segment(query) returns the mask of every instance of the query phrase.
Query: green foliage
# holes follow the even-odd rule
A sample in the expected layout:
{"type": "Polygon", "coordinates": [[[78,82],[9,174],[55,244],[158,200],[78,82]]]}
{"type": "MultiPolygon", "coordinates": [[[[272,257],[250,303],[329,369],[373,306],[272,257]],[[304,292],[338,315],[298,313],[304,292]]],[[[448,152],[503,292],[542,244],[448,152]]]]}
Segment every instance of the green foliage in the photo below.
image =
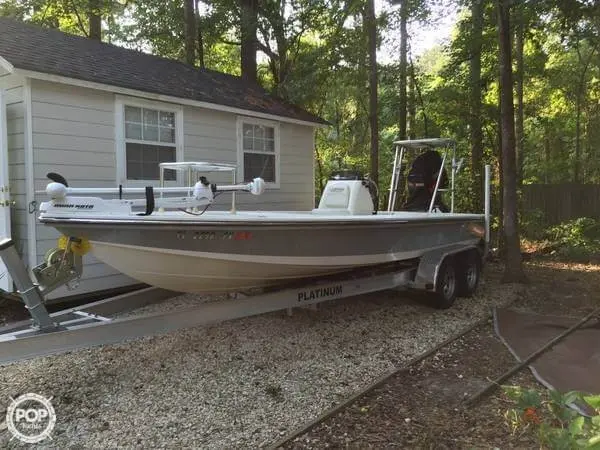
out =
{"type": "MultiPolygon", "coordinates": [[[[332,122],[332,128],[318,130],[316,138],[316,195],[332,172],[340,168],[353,168],[366,173],[369,169],[368,86],[365,30],[363,26],[364,1],[356,0],[264,0],[259,3],[257,22],[258,80],[268,90],[332,122]]],[[[572,182],[576,166],[580,168],[580,182],[600,183],[600,3],[587,0],[576,0],[571,2],[517,2],[515,10],[525,26],[524,65],[524,110],[523,177],[525,182],[572,182]]],[[[464,168],[456,184],[456,210],[473,211],[474,188],[471,182],[469,75],[472,54],[473,26],[469,2],[460,1],[458,20],[449,43],[431,48],[422,54],[410,56],[409,83],[415,85],[415,93],[409,96],[415,113],[410,122],[410,134],[412,138],[446,136],[458,140],[458,158],[464,158],[464,168]]],[[[181,0],[113,0],[100,2],[104,40],[171,58],[184,59],[184,20],[181,0]]],[[[484,1],[481,74],[484,164],[492,164],[495,173],[492,212],[499,212],[498,56],[495,1],[484,1]]],[[[238,0],[203,1],[196,21],[202,37],[206,67],[235,75],[240,75],[240,9],[238,0]]],[[[85,36],[88,28],[88,13],[93,0],[0,0],[0,14],[85,36]]],[[[399,63],[392,61],[379,62],[379,187],[383,206],[391,174],[392,144],[398,130],[399,102],[399,63]]],[[[543,217],[536,212],[525,211],[520,223],[528,237],[535,239],[560,236],[559,252],[584,257],[597,250],[597,240],[577,236],[578,225],[572,224],[574,234],[563,230],[545,234],[543,217]]],[[[377,19],[378,39],[389,44],[398,33],[400,8],[387,6],[377,19]]],[[[444,6],[436,0],[409,0],[408,5],[409,24],[427,20],[444,6]]]]}
{"type": "Polygon", "coordinates": [[[549,228],[546,233],[546,237],[553,245],[558,256],[574,260],[588,261],[590,257],[600,255],[600,221],[590,218],[580,218],[549,228]]]}
{"type": "Polygon", "coordinates": [[[549,395],[541,393],[534,389],[524,389],[518,386],[504,386],[503,389],[508,398],[512,401],[513,406],[505,412],[505,418],[507,425],[513,434],[529,430],[533,430],[538,437],[540,445],[551,450],[596,449],[600,448],[600,416],[596,415],[590,418],[582,416],[569,406],[577,403],[581,404],[585,402],[600,414],[600,396],[586,396],[578,392],[570,392],[563,394],[556,391],[550,391],[549,395]]]}
{"type": "Polygon", "coordinates": [[[547,223],[543,211],[536,209],[531,210],[526,210],[521,213],[519,219],[520,220],[519,225],[523,236],[530,240],[537,241],[543,240],[546,236],[547,232],[547,223]]]}
{"type": "Polygon", "coordinates": [[[111,41],[119,31],[114,22],[115,17],[120,17],[124,14],[128,4],[127,0],[100,1],[88,0],[5,0],[0,2],[0,15],[26,21],[50,28],[56,28],[68,33],[84,36],[89,36],[89,13],[93,10],[105,19],[104,33],[104,40],[111,41]]]}

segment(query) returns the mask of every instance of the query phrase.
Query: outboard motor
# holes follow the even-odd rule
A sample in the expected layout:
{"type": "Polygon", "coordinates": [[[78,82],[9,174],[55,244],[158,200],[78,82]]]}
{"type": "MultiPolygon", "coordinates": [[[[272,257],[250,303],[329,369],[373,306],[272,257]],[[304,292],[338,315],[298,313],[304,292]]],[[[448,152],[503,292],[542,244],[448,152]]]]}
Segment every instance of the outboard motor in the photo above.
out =
{"type": "Polygon", "coordinates": [[[357,172],[349,171],[340,171],[332,175],[325,188],[322,194],[318,208],[313,212],[329,213],[333,212],[340,213],[345,213],[353,215],[359,215],[376,214],[377,196],[377,188],[374,182],[368,178],[357,172]]]}
{"type": "MultiPolygon", "coordinates": [[[[442,170],[442,174],[439,186],[440,190],[448,187],[448,178],[446,170],[442,166],[442,158],[439,153],[433,150],[428,150],[417,157],[414,161],[410,169],[407,177],[408,193],[408,198],[402,209],[408,211],[428,211],[432,197],[434,193],[438,176],[440,169],[442,170]]],[[[438,192],[433,205],[443,212],[449,212],[447,206],[443,204],[440,191],[438,192]]]]}

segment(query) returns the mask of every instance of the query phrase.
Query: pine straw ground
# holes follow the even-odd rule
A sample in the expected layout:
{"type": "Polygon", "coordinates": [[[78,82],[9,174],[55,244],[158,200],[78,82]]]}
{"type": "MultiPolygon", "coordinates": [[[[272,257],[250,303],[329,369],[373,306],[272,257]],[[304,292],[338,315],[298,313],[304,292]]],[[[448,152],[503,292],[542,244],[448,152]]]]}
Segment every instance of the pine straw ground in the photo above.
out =
{"type": "MultiPolygon", "coordinates": [[[[515,361],[503,344],[496,338],[491,322],[477,328],[449,346],[409,370],[400,372],[383,385],[359,399],[337,414],[286,446],[286,448],[437,448],[539,448],[538,437],[530,427],[514,431],[505,416],[507,410],[513,405],[499,388],[470,408],[463,401],[512,367],[515,361]]],[[[566,263],[546,260],[529,260],[525,266],[529,281],[512,307],[535,312],[574,316],[582,316],[600,306],[600,265],[566,263]]],[[[504,384],[543,389],[526,368],[504,384]]],[[[490,265],[486,279],[497,279],[501,267],[490,265]]]]}

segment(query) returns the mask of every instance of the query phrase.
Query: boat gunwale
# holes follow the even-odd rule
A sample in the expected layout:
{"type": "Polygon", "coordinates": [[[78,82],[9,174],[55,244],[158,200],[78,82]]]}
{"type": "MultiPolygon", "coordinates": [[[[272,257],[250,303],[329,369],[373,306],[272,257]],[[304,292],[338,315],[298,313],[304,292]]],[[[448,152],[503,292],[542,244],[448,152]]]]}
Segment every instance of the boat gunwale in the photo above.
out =
{"type": "Polygon", "coordinates": [[[422,225],[464,222],[478,222],[486,220],[483,215],[464,215],[466,216],[438,217],[391,218],[387,220],[368,220],[355,218],[351,220],[342,218],[317,220],[285,220],[275,221],[257,217],[252,220],[182,220],[178,221],[174,220],[147,219],[143,220],[137,219],[109,219],[87,218],[40,218],[41,223],[51,226],[61,225],[66,226],[73,225],[90,227],[107,225],[137,227],[158,227],[165,226],[179,228],[200,227],[298,227],[302,228],[309,226],[329,227],[342,225],[346,227],[359,226],[364,227],[366,226],[376,228],[401,225],[422,225]]]}

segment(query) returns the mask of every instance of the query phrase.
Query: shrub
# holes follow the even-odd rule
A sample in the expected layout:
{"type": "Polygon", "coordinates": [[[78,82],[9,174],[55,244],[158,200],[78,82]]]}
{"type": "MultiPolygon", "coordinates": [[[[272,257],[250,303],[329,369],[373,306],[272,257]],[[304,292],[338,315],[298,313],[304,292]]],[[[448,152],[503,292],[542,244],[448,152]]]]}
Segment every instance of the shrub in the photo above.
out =
{"type": "Polygon", "coordinates": [[[523,389],[517,386],[504,386],[504,391],[515,405],[505,412],[505,419],[513,434],[530,429],[536,432],[541,446],[552,450],[589,449],[600,450],[600,415],[596,415],[590,418],[581,415],[569,406],[576,402],[587,402],[596,412],[600,414],[600,395],[592,396],[586,396],[578,392],[570,392],[563,395],[556,391],[550,391],[547,399],[543,399],[539,392],[533,389],[523,389]]]}
{"type": "Polygon", "coordinates": [[[525,211],[519,216],[520,222],[520,227],[525,238],[535,241],[537,241],[544,239],[547,227],[546,219],[543,211],[536,209],[525,211]]]}
{"type": "Polygon", "coordinates": [[[592,257],[600,254],[600,221],[590,218],[578,218],[550,228],[546,231],[546,238],[551,241],[556,250],[556,253],[560,256],[576,260],[587,261],[592,257]]]}

